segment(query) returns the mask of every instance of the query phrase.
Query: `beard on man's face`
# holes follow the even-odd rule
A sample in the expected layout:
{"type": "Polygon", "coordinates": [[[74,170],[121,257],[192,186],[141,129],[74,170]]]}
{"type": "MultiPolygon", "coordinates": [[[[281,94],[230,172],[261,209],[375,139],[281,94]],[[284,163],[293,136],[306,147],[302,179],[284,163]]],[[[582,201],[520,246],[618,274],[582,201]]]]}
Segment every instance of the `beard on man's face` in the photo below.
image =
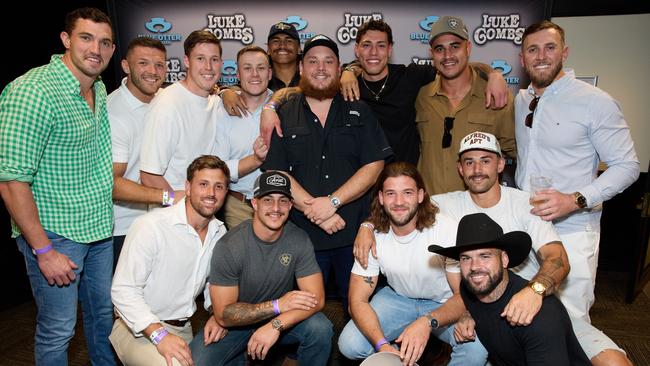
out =
{"type": "Polygon", "coordinates": [[[313,98],[319,100],[331,99],[335,97],[340,89],[340,81],[338,78],[334,77],[328,86],[324,89],[319,89],[315,88],[313,84],[305,77],[300,78],[299,86],[302,92],[305,96],[313,98]]]}

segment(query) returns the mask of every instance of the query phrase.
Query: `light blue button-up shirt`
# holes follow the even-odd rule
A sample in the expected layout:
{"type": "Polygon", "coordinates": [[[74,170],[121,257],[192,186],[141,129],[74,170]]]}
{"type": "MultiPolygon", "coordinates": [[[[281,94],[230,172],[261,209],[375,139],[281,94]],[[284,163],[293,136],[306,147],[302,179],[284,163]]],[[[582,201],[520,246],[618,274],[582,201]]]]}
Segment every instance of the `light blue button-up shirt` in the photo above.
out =
{"type": "MultiPolygon", "coordinates": [[[[260,134],[260,117],[264,102],[254,111],[243,117],[231,116],[226,112],[222,101],[217,112],[217,122],[216,155],[225,161],[230,171],[231,183],[229,189],[244,194],[248,200],[253,198],[253,188],[255,180],[261,173],[259,168],[240,178],[238,172],[239,160],[244,158],[249,155],[253,154],[253,144],[255,140],[260,134]]],[[[267,101],[273,93],[267,89],[267,101]]]]}
{"type": "Polygon", "coordinates": [[[515,127],[518,155],[516,181],[519,188],[529,192],[530,175],[542,175],[552,178],[554,188],[563,193],[580,192],[586,197],[589,209],[576,211],[565,217],[553,221],[560,235],[581,231],[600,231],[600,205],[631,185],[639,177],[639,163],[629,129],[618,104],[611,96],[599,89],[576,79],[573,69],[565,69],[565,75],[548,86],[539,100],[531,128],[525,127],[525,118],[530,113],[529,105],[534,96],[533,86],[520,90],[515,100],[515,127]],[[599,161],[605,162],[609,168],[598,177],[597,173],[599,161]]]}

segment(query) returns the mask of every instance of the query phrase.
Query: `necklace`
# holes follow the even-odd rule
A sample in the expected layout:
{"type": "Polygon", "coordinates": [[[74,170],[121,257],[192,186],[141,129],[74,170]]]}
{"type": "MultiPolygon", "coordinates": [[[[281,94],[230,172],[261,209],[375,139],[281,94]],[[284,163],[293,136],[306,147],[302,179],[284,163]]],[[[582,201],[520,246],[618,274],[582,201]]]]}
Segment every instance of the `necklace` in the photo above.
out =
{"type": "Polygon", "coordinates": [[[377,93],[376,93],[367,85],[364,77],[362,76],[361,78],[364,85],[372,94],[373,95],[375,100],[378,101],[380,97],[380,95],[384,89],[386,85],[387,81],[389,77],[389,74],[387,74],[381,87],[377,93]]]}

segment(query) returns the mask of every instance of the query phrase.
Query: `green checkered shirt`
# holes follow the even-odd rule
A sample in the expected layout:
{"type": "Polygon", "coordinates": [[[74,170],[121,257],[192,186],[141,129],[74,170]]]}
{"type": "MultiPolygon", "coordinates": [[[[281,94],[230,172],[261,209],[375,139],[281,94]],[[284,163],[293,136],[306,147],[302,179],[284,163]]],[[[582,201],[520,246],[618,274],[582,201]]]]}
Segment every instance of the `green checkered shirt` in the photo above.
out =
{"type": "MultiPolygon", "coordinates": [[[[94,113],[81,95],[79,82],[61,60],[62,55],[53,55],[49,64],[31,70],[8,85],[0,96],[0,181],[17,181],[30,183],[42,225],[44,229],[80,243],[89,243],[111,237],[113,224],[112,191],[113,183],[110,129],[106,107],[106,90],[102,81],[98,79],[93,86],[95,93],[95,109],[94,113]]],[[[13,237],[20,235],[19,229],[12,220],[13,237]]]]}

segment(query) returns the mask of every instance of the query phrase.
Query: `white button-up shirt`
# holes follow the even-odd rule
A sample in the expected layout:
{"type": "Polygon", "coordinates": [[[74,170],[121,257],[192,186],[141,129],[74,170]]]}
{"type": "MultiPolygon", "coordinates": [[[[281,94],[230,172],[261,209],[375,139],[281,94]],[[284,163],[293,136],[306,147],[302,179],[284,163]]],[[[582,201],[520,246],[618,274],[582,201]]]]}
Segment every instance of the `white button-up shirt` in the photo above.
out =
{"type": "MultiPolygon", "coordinates": [[[[184,319],[191,317],[196,309],[195,299],[202,290],[207,291],[207,280],[213,248],[220,237],[226,233],[225,227],[221,221],[214,219],[210,221],[205,241],[201,242],[199,235],[188,223],[185,208],[185,198],[173,206],[148,213],[138,218],[133,224],[126,237],[113,280],[111,292],[112,300],[120,316],[131,330],[137,335],[149,325],[163,320],[184,319]]],[[[206,296],[206,308],[209,307],[209,296],[206,296]]]]}

